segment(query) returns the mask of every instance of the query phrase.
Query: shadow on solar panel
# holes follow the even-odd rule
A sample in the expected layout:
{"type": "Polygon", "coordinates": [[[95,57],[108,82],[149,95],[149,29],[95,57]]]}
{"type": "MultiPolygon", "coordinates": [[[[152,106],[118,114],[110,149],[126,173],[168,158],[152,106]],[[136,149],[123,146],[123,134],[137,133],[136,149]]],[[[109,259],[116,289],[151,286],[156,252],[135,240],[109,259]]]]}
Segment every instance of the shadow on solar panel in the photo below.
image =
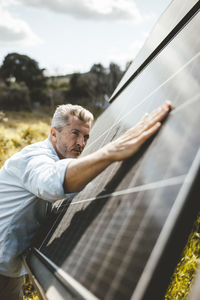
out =
{"type": "Polygon", "coordinates": [[[35,247],[29,256],[28,265],[42,288],[43,297],[50,299],[65,299],[150,300],[163,299],[169,281],[199,210],[199,186],[198,182],[200,155],[199,149],[200,141],[200,86],[199,82],[200,52],[199,25],[200,27],[199,1],[185,1],[177,0],[172,2],[161,18],[150,36],[111,97],[111,104],[98,119],[93,127],[90,140],[82,155],[90,153],[117,137],[141,118],[145,112],[150,112],[168,98],[172,101],[174,108],[156,136],[143,146],[138,154],[124,162],[116,163],[110,166],[79,193],[68,199],[57,203],[49,220],[41,232],[35,247]]]}

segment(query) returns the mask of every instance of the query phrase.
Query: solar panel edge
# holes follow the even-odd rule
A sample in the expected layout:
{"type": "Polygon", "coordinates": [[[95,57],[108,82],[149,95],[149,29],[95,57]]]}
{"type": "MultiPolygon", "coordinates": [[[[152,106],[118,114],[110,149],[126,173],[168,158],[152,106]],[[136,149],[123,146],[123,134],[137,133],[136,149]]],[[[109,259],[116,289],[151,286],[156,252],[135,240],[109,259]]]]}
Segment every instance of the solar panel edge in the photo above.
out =
{"type": "Polygon", "coordinates": [[[142,275],[135,290],[134,291],[131,300],[148,300],[150,299],[159,300],[163,299],[170,280],[170,278],[173,273],[174,269],[180,258],[180,256],[187,241],[188,236],[192,229],[193,224],[197,216],[200,209],[200,204],[198,200],[198,196],[200,192],[199,180],[200,176],[200,149],[199,149],[191,167],[185,179],[187,184],[183,185],[179,193],[172,209],[156,243],[142,275]],[[174,251],[173,263],[167,275],[164,274],[162,269],[161,271],[156,270],[159,264],[167,265],[164,263],[159,262],[166,258],[166,253],[168,254],[172,251],[174,251]],[[190,226],[182,231],[182,237],[179,237],[181,225],[187,217],[190,221],[190,226]],[[172,249],[174,242],[178,238],[180,239],[179,249],[172,249]],[[154,278],[151,273],[162,275],[158,278],[154,278]],[[193,196],[192,203],[194,204],[191,211],[191,196],[193,196]]]}
{"type": "MultiPolygon", "coordinates": [[[[52,279],[62,286],[62,289],[64,289],[64,292],[69,293],[72,297],[72,299],[83,300],[100,300],[83,286],[68,274],[57,266],[54,262],[53,262],[41,252],[37,249],[33,248],[31,256],[28,256],[27,260],[28,260],[31,265],[33,270],[35,269],[35,273],[37,273],[38,265],[38,261],[40,265],[40,267],[42,266],[47,268],[49,273],[48,272],[49,280],[53,280],[52,279]]],[[[42,281],[43,274],[39,273],[37,275],[39,281],[42,281]]],[[[47,298],[50,300],[55,300],[54,295],[47,298]]],[[[50,286],[49,282],[47,286],[50,286]]],[[[66,299],[65,297],[61,299],[66,299]]]]}
{"type": "MultiPolygon", "coordinates": [[[[186,13],[175,27],[176,29],[173,28],[170,33],[168,33],[166,37],[164,37],[160,43],[143,62],[140,63],[140,64],[130,77],[128,77],[125,82],[124,80],[124,76],[125,78],[127,71],[124,75],[116,88],[110,98],[109,101],[111,104],[120,94],[132,81],[135,77],[139,75],[139,74],[152,60],[163,48],[185,25],[194,15],[198,12],[200,4],[200,1],[197,1],[194,5],[190,10],[190,11],[186,13]],[[122,85],[121,81],[122,82],[124,83],[122,85]],[[117,87],[121,86],[120,87],[120,88],[117,87]],[[151,54],[154,53],[153,55],[151,54]]],[[[139,51],[138,55],[142,50],[143,48],[139,51]]],[[[146,46],[144,43],[143,47],[144,47],[146,46]]]]}

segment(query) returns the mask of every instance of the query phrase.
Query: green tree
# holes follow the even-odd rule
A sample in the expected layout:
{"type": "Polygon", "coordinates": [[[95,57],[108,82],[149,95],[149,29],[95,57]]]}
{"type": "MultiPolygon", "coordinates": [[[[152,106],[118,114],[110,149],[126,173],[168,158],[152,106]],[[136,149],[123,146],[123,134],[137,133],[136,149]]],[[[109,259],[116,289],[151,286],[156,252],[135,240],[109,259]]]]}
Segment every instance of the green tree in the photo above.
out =
{"type": "Polygon", "coordinates": [[[123,73],[118,65],[114,63],[110,63],[109,68],[108,79],[107,84],[108,82],[108,95],[111,96],[111,95],[114,91],[122,77],[123,73]]]}
{"type": "Polygon", "coordinates": [[[37,62],[29,57],[30,56],[23,55],[16,53],[10,53],[5,57],[2,65],[0,69],[0,77],[9,87],[12,82],[21,83],[25,83],[29,90],[32,104],[34,102],[38,102],[43,104],[47,104],[48,100],[49,100],[47,95],[45,95],[46,79],[43,73],[45,69],[40,69],[37,62]]]}
{"type": "Polygon", "coordinates": [[[3,80],[8,84],[12,81],[21,82],[25,82],[28,88],[30,89],[37,88],[41,88],[45,87],[45,82],[46,80],[44,74],[43,76],[44,69],[40,69],[37,62],[29,57],[30,56],[23,55],[16,53],[10,53],[5,57],[2,65],[0,69],[0,75],[3,80]]]}
{"type": "Polygon", "coordinates": [[[30,110],[31,108],[30,97],[29,90],[25,84],[26,83],[18,83],[14,82],[16,83],[10,83],[9,87],[4,83],[0,83],[0,105],[1,109],[8,110],[17,110],[15,111],[24,110],[30,110]]]}
{"type": "Polygon", "coordinates": [[[103,95],[107,94],[107,72],[106,68],[104,68],[102,64],[98,63],[100,64],[95,64],[91,67],[90,72],[91,74],[95,75],[96,88],[95,95],[97,98],[101,95],[103,95]]]}
{"type": "Polygon", "coordinates": [[[70,86],[69,95],[73,96],[71,97],[82,98],[90,98],[90,99],[92,102],[92,98],[95,97],[96,82],[96,76],[90,73],[79,74],[81,73],[74,73],[71,77],[70,82],[70,86]]]}

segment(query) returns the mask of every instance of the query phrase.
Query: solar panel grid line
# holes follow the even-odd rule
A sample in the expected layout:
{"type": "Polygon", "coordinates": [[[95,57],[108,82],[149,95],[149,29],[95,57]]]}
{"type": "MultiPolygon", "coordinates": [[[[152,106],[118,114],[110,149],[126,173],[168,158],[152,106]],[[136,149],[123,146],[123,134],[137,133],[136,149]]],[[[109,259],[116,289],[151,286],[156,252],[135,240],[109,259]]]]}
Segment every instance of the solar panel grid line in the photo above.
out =
{"type": "MultiPolygon", "coordinates": [[[[123,269],[127,270],[129,265],[130,265],[134,256],[138,258],[136,264],[138,264],[138,271],[140,268],[140,273],[142,270],[142,266],[144,263],[139,259],[140,255],[143,258],[149,255],[151,250],[147,247],[144,246],[143,248],[137,246],[141,243],[141,239],[143,239],[144,232],[148,233],[147,229],[149,225],[149,218],[151,218],[152,214],[152,210],[154,211],[156,206],[155,201],[159,199],[155,199],[154,204],[152,201],[151,203],[147,209],[137,229],[136,235],[133,237],[128,249],[127,248],[127,252],[130,251],[130,254],[126,253],[126,254],[123,258],[123,262],[121,266],[119,266],[119,272],[117,272],[115,277],[113,281],[114,282],[113,284],[117,286],[120,286],[121,274],[119,273],[124,273],[123,269]]],[[[148,246],[148,234],[146,234],[146,240],[143,241],[147,243],[148,246]]],[[[154,239],[158,236],[154,233],[157,231],[152,230],[153,235],[155,235],[154,239]]],[[[106,295],[107,299],[109,299],[109,295],[106,295]]],[[[152,240],[152,235],[151,238],[152,240]]]]}
{"type": "MultiPolygon", "coordinates": [[[[95,227],[96,228],[90,231],[94,231],[90,234],[90,232],[88,233],[89,237],[88,241],[83,244],[87,245],[82,249],[84,250],[80,251],[81,255],[79,258],[78,262],[77,260],[77,265],[78,267],[78,263],[82,256],[90,251],[90,245],[95,242],[94,241],[97,237],[96,232],[101,231],[101,239],[103,239],[103,235],[107,228],[103,226],[104,224],[104,222],[100,219],[96,225],[95,227]]],[[[97,249],[98,243],[97,241],[95,249],[97,249]]],[[[73,270],[73,272],[76,272],[76,266],[73,270]]],[[[87,264],[85,271],[86,271],[88,266],[87,264]]],[[[105,215],[104,218],[106,217],[105,215]]],[[[109,204],[107,205],[109,206],[109,204]]],[[[109,207],[108,208],[109,211],[109,207]]],[[[89,229],[88,230],[89,232],[89,229]]],[[[81,243],[81,240],[80,241],[81,243]]],[[[70,259],[69,260],[70,262],[70,259]]]]}
{"type": "MultiPolygon", "coordinates": [[[[75,212],[77,212],[75,208],[73,207],[72,207],[71,211],[73,212],[69,211],[67,219],[67,222],[65,222],[66,229],[70,224],[71,222],[72,217],[73,219],[74,213],[75,212]]],[[[62,228],[60,229],[59,225],[56,229],[56,233],[59,237],[60,236],[63,230],[62,228]]],[[[79,206],[80,212],[83,208],[84,211],[84,204],[85,206],[84,202],[80,208],[79,206]]],[[[82,220],[83,224],[82,222],[83,226],[85,224],[83,223],[88,221],[84,219],[82,220]]],[[[93,213],[90,208],[89,217],[91,214],[92,213],[93,213]]],[[[74,224],[78,223],[75,220],[74,224]]],[[[78,234],[79,231],[77,230],[76,234],[78,234]]],[[[51,238],[49,242],[50,243],[52,238],[51,238]]],[[[78,218],[75,219],[78,220],[78,218]]],[[[71,237],[72,239],[74,238],[72,237],[71,237]]],[[[70,240],[70,235],[69,238],[70,240]]],[[[81,231],[81,228],[80,229],[81,231]]]]}
{"type": "MultiPolygon", "coordinates": [[[[96,257],[96,254],[101,253],[104,249],[104,256],[109,256],[109,251],[107,251],[107,248],[109,247],[105,247],[106,243],[106,241],[109,241],[108,246],[111,246],[111,244],[115,243],[116,240],[119,239],[120,233],[123,229],[124,226],[126,226],[126,218],[122,219],[122,223],[119,225],[122,225],[118,228],[113,228],[112,224],[116,221],[115,220],[113,217],[113,219],[111,218],[109,223],[106,223],[106,226],[104,232],[102,232],[101,237],[101,242],[100,239],[93,254],[94,257],[96,257]],[[111,233],[109,232],[111,231],[112,235],[112,239],[110,236],[107,240],[107,236],[111,233]],[[110,226],[112,229],[112,230],[110,230],[110,226]],[[112,240],[113,242],[110,241],[112,240]],[[103,249],[101,249],[102,248],[103,246],[103,249]],[[102,247],[101,245],[102,243],[102,247]]],[[[87,271],[93,263],[92,258],[90,262],[86,267],[85,272],[87,272],[87,271]]],[[[120,210],[121,212],[120,208],[119,211],[116,217],[114,218],[120,218],[120,210]]],[[[86,244],[89,249],[92,243],[92,238],[90,244],[86,244]]],[[[134,202],[133,206],[137,205],[137,198],[134,202]]],[[[98,272],[99,274],[100,270],[98,267],[98,272]]],[[[87,248],[85,252],[86,254],[87,250],[87,248]]],[[[99,223],[100,225],[100,222],[99,223]]]]}
{"type": "MultiPolygon", "coordinates": [[[[108,202],[108,206],[107,210],[109,210],[109,206],[110,204],[108,202]]],[[[97,212],[102,213],[100,211],[97,212]]],[[[102,210],[104,209],[103,207],[102,210]]],[[[83,209],[83,206],[82,207],[83,209]]]]}
{"type": "MultiPolygon", "coordinates": [[[[127,228],[129,224],[129,218],[125,218],[123,223],[122,223],[118,232],[117,233],[117,238],[115,234],[115,237],[112,243],[111,242],[110,248],[106,253],[106,257],[103,261],[100,267],[100,269],[98,269],[98,273],[96,277],[96,280],[98,280],[98,277],[104,276],[104,267],[109,264],[109,261],[113,259],[113,250],[114,248],[118,248],[119,250],[118,246],[120,243],[122,236],[125,237],[124,234],[125,231],[128,236],[128,232],[127,228]]],[[[140,199],[141,201],[142,193],[138,194],[137,194],[136,198],[132,206],[131,215],[135,211],[137,206],[141,204],[140,199]]],[[[134,225],[136,229],[137,228],[137,224],[139,224],[140,220],[139,218],[135,219],[134,225]]],[[[118,264],[120,270],[120,268],[121,257],[119,254],[119,259],[118,264]]],[[[109,268],[112,268],[112,264],[111,263],[109,268]]],[[[124,258],[126,255],[126,253],[124,253],[124,258]]],[[[117,255],[115,255],[115,260],[117,257],[117,255]]],[[[115,271],[116,274],[116,269],[114,269],[115,271]]]]}
{"type": "MultiPolygon", "coordinates": [[[[179,183],[183,183],[184,179],[186,175],[181,175],[179,176],[173,177],[162,180],[139,186],[135,186],[131,188],[127,188],[127,189],[114,192],[108,194],[104,194],[99,196],[89,198],[77,201],[72,202],[71,205],[79,204],[85,202],[89,202],[101,199],[107,198],[112,196],[113,197],[128,194],[140,191],[142,191],[150,189],[155,189],[159,187],[169,186],[178,184],[179,183]]],[[[61,207],[65,207],[65,205],[64,205],[61,207]]]]}
{"type": "Polygon", "coordinates": [[[183,109],[184,109],[188,106],[192,104],[200,99],[200,93],[197,93],[197,94],[193,96],[194,97],[188,99],[183,103],[177,107],[176,108],[176,109],[171,111],[170,114],[173,115],[177,113],[183,109]]]}
{"type": "Polygon", "coordinates": [[[101,196],[93,197],[95,198],[86,199],[81,201],[75,202],[72,203],[72,205],[83,202],[88,201],[92,201],[112,196],[113,197],[128,194],[137,192],[142,191],[159,188],[160,187],[175,185],[178,183],[182,183],[184,178],[185,178],[185,175],[181,175],[173,178],[171,178],[164,180],[159,181],[150,183],[151,184],[145,184],[140,186],[136,186],[132,188],[128,188],[125,190],[123,190],[111,193],[112,194],[106,194],[101,196]]]}
{"type": "MultiPolygon", "coordinates": [[[[113,244],[111,240],[110,245],[111,247],[113,244]]],[[[105,253],[107,257],[109,254],[109,253],[105,253]]],[[[112,264],[110,267],[110,271],[112,269],[111,266],[112,268],[112,264]]],[[[119,262],[121,260],[119,256],[119,262]]],[[[98,275],[99,273],[99,268],[98,270],[98,275]]],[[[101,266],[101,265],[102,264],[98,265],[101,266]]],[[[116,255],[115,258],[116,260],[116,255]]],[[[125,219],[125,221],[126,221],[126,220],[125,219]]],[[[107,271],[108,271],[108,270],[107,269],[107,271]]],[[[114,271],[115,273],[115,270],[114,271]]],[[[107,273],[107,272],[106,271],[106,273],[107,273]]],[[[105,278],[104,279],[105,281],[105,278]]]]}
{"type": "MultiPolygon", "coordinates": [[[[81,252],[80,260],[72,271],[73,275],[75,276],[80,273],[80,270],[82,267],[83,271],[84,281],[86,281],[86,279],[91,272],[93,275],[93,281],[94,279],[94,274],[93,269],[94,267],[97,271],[98,270],[101,264],[101,260],[106,256],[106,249],[108,249],[110,245],[110,241],[108,244],[108,240],[102,239],[101,238],[101,243],[95,242],[94,241],[93,236],[91,236],[89,240],[90,244],[92,247],[92,249],[90,249],[88,244],[85,248],[89,251],[82,253],[81,252]],[[81,263],[82,259],[83,256],[84,258],[84,264],[81,263]],[[100,247],[98,248],[101,244],[101,249],[100,247]],[[97,250],[97,251],[94,250],[98,249],[97,250]]],[[[107,238],[109,238],[108,235],[107,238]]]]}
{"type": "MultiPolygon", "coordinates": [[[[74,259],[70,260],[70,254],[68,257],[67,262],[66,260],[64,264],[63,265],[63,269],[64,267],[67,271],[69,269],[71,271],[70,274],[74,275],[74,274],[76,271],[76,267],[78,263],[77,260],[79,258],[82,256],[82,251],[81,251],[83,247],[80,249],[80,247],[79,246],[77,251],[77,246],[73,252],[73,258],[74,259]]],[[[80,264],[79,267],[79,273],[82,274],[82,268],[80,264]]],[[[86,264],[87,262],[87,258],[86,256],[84,263],[86,264]]],[[[86,237],[85,242],[87,242],[87,238],[86,237]]],[[[95,246],[94,242],[93,244],[93,248],[95,246]]],[[[86,246],[84,246],[85,247],[87,247],[87,243],[86,246]]],[[[80,246],[80,241],[79,244],[80,246]]],[[[83,245],[82,243],[82,247],[83,245]]],[[[88,254],[89,256],[89,253],[88,254]]]]}

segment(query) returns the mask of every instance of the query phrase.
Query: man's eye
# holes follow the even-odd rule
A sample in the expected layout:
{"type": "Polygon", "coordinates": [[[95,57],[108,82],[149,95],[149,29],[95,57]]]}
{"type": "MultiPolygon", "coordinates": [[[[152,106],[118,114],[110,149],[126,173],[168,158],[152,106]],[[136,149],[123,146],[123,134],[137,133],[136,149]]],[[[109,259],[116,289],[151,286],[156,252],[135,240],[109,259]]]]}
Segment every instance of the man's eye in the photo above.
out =
{"type": "Polygon", "coordinates": [[[77,132],[71,132],[75,135],[78,136],[79,133],[77,132]]]}

